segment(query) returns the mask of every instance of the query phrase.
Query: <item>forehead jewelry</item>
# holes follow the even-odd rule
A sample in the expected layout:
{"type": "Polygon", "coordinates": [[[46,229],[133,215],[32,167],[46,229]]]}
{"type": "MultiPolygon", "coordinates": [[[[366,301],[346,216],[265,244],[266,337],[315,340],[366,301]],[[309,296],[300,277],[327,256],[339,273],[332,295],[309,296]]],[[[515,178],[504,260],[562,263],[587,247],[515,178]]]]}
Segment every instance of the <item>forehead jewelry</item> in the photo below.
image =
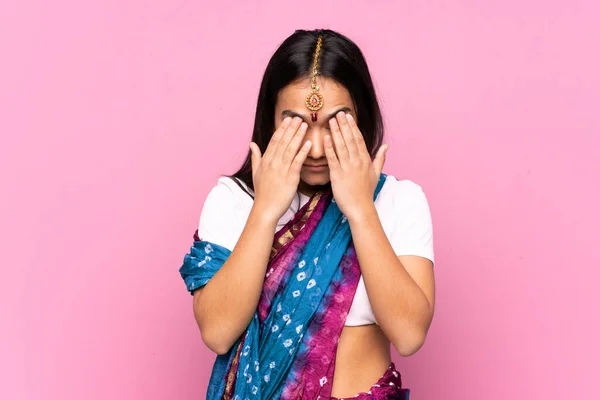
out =
{"type": "Polygon", "coordinates": [[[311,112],[311,118],[313,122],[317,122],[317,111],[322,108],[323,104],[323,96],[319,92],[319,87],[316,81],[316,77],[318,73],[318,60],[321,48],[322,42],[322,37],[323,36],[319,35],[316,47],[313,63],[313,67],[311,79],[311,89],[306,98],[306,106],[311,112]]]}

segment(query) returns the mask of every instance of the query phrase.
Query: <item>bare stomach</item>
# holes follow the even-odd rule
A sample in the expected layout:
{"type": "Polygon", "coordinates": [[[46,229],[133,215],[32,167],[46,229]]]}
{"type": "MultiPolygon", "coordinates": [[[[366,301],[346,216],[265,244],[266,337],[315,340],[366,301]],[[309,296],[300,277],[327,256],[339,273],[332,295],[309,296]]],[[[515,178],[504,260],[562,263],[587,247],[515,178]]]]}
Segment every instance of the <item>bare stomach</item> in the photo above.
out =
{"type": "Polygon", "coordinates": [[[367,392],[386,371],[391,361],[389,340],[377,324],[358,326],[347,326],[343,328],[338,345],[332,391],[332,397],[354,397],[358,392],[367,392]]]}

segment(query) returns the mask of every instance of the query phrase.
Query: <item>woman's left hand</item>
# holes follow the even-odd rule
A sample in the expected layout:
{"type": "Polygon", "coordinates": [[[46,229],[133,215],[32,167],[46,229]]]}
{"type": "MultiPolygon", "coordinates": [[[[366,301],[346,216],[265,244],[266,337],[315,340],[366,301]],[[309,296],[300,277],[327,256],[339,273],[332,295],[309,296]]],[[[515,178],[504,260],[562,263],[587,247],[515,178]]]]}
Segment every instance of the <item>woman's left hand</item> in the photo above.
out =
{"type": "Polygon", "coordinates": [[[387,150],[387,144],[381,147],[372,161],[363,137],[353,117],[341,111],[335,117],[330,119],[331,135],[325,136],[324,145],[330,173],[331,184],[335,200],[341,212],[349,219],[360,217],[362,212],[373,206],[373,197],[385,160],[385,154],[387,150]]]}

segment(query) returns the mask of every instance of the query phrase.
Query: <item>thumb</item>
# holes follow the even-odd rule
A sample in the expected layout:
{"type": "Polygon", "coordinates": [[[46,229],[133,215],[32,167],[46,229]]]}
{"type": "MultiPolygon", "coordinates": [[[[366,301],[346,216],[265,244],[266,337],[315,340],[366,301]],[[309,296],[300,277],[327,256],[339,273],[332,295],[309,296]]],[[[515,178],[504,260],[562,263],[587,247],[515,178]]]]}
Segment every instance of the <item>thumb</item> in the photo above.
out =
{"type": "Polygon", "coordinates": [[[253,174],[255,173],[262,157],[262,155],[259,148],[257,144],[253,142],[250,143],[251,159],[251,163],[253,174]]]}
{"type": "Polygon", "coordinates": [[[381,146],[373,162],[374,167],[378,177],[381,173],[382,172],[386,157],[386,155],[388,148],[388,144],[381,146]]]}

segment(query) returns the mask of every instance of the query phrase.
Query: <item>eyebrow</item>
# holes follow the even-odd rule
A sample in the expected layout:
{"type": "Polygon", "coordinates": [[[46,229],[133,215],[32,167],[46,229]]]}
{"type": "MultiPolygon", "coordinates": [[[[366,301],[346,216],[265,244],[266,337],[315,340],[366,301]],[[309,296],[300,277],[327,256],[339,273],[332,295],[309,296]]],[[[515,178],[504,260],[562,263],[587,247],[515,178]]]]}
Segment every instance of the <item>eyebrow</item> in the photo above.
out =
{"type": "MultiPolygon", "coordinates": [[[[306,122],[308,123],[310,118],[308,118],[304,115],[288,109],[282,111],[282,116],[288,116],[293,117],[297,116],[301,118],[306,122]]],[[[338,112],[342,111],[347,112],[352,112],[351,108],[345,106],[340,108],[328,115],[325,119],[325,121],[327,121],[335,116],[338,112]]]]}

